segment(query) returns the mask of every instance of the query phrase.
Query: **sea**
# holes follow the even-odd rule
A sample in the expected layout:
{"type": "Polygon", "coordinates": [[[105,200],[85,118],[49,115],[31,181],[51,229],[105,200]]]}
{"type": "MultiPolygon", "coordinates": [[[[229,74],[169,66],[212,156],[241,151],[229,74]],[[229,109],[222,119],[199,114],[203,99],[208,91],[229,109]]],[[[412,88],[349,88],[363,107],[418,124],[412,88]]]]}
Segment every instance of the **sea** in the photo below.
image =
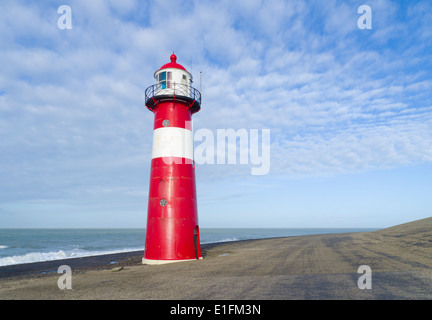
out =
{"type": "MultiPolygon", "coordinates": [[[[145,240],[145,229],[139,229],[0,229],[0,266],[20,264],[65,259],[144,250],[145,240]]],[[[374,231],[379,229],[363,228],[206,228],[201,228],[200,233],[201,244],[235,241],[241,240],[296,236],[319,234],[374,231]]]]}

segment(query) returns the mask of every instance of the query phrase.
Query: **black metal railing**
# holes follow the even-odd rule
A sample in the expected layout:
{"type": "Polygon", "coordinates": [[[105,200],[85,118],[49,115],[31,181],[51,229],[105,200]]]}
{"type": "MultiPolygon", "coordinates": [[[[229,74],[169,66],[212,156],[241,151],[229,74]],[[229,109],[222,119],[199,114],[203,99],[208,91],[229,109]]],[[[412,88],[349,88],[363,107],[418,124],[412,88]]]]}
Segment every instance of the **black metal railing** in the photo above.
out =
{"type": "Polygon", "coordinates": [[[146,103],[150,99],[155,98],[157,99],[158,97],[162,98],[165,96],[182,98],[186,98],[195,101],[199,104],[201,104],[201,95],[199,91],[191,86],[168,81],[166,81],[150,86],[145,90],[145,97],[146,103]]]}

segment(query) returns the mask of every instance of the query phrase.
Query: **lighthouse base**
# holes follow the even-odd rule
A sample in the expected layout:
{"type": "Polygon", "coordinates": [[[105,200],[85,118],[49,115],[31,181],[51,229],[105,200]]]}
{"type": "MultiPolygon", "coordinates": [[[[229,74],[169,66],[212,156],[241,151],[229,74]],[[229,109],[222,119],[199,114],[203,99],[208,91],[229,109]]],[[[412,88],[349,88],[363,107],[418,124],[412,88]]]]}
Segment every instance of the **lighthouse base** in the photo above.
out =
{"type": "Polygon", "coordinates": [[[142,258],[142,264],[153,265],[159,265],[172,263],[181,262],[194,261],[204,259],[201,257],[198,258],[200,259],[191,259],[173,260],[155,260],[142,258]]]}

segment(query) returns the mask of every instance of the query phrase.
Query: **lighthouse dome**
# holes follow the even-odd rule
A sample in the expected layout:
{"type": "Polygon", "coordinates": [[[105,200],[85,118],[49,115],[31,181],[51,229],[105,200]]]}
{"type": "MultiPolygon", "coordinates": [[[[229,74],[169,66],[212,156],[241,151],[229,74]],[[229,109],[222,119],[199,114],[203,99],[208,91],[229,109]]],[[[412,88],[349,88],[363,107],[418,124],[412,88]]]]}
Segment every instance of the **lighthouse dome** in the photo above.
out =
{"type": "Polygon", "coordinates": [[[177,56],[173,53],[170,57],[171,62],[167,63],[161,67],[158,71],[163,69],[170,68],[175,68],[180,69],[186,71],[187,71],[184,67],[176,62],[177,58],[177,56]]]}

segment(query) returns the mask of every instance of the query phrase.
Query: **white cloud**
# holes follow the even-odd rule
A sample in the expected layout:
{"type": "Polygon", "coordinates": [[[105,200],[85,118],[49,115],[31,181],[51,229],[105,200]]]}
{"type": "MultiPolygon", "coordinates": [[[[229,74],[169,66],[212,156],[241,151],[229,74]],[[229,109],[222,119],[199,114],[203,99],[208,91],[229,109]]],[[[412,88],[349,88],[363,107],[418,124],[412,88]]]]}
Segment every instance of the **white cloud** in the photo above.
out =
{"type": "MultiPolygon", "coordinates": [[[[283,177],[344,173],[431,162],[431,126],[432,108],[430,68],[427,45],[430,41],[428,3],[422,2],[409,7],[403,22],[393,20],[403,9],[394,2],[377,0],[373,5],[374,28],[368,35],[357,29],[357,4],[340,1],[235,1],[178,1],[137,2],[139,1],[72,1],[73,30],[58,30],[56,4],[19,3],[12,1],[2,3],[3,17],[0,36],[2,72],[0,76],[0,172],[3,178],[0,188],[9,190],[5,197],[28,199],[49,196],[97,194],[106,195],[111,190],[141,196],[147,186],[153,115],[144,107],[144,89],[153,83],[153,72],[168,60],[174,49],[180,62],[194,74],[194,86],[199,88],[199,72],[203,71],[203,109],[194,116],[195,128],[222,129],[271,129],[272,145],[271,172],[283,177]],[[412,35],[413,40],[401,38],[399,34],[412,35]]],[[[201,178],[216,181],[250,175],[250,166],[199,166],[201,178]]]]}
{"type": "Polygon", "coordinates": [[[279,175],[282,171],[292,176],[311,175],[326,175],[338,173],[359,172],[369,170],[393,168],[399,166],[414,165],[432,161],[432,116],[429,112],[426,118],[408,119],[402,117],[393,123],[385,125],[372,125],[354,126],[333,133],[329,132],[322,135],[315,135],[295,136],[288,139],[281,139],[272,145],[272,167],[279,175]]]}

